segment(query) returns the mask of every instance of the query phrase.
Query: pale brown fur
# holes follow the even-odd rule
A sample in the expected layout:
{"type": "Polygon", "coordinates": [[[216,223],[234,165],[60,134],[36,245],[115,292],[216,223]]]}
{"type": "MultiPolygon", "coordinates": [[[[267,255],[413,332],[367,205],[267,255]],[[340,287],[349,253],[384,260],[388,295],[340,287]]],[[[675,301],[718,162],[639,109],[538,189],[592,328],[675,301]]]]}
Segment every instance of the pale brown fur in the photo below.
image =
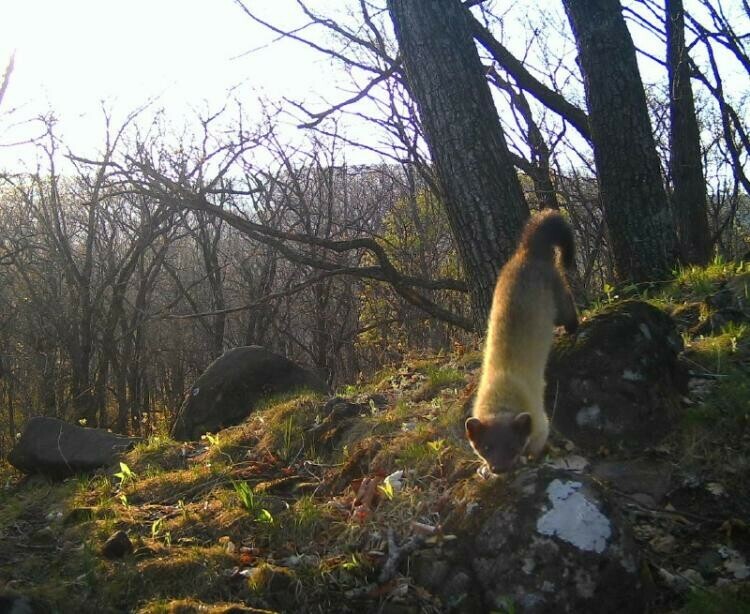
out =
{"type": "Polygon", "coordinates": [[[544,407],[544,370],[553,339],[554,326],[563,324],[568,332],[574,332],[578,323],[576,309],[562,269],[562,262],[569,266],[573,261],[573,237],[570,228],[558,212],[547,211],[530,220],[525,229],[517,250],[501,271],[495,288],[485,344],[482,371],[471,418],[466,421],[467,436],[475,450],[494,473],[507,472],[524,452],[537,457],[542,451],[549,435],[549,422],[544,407]],[[560,248],[560,259],[556,259],[554,247],[560,248]]]}

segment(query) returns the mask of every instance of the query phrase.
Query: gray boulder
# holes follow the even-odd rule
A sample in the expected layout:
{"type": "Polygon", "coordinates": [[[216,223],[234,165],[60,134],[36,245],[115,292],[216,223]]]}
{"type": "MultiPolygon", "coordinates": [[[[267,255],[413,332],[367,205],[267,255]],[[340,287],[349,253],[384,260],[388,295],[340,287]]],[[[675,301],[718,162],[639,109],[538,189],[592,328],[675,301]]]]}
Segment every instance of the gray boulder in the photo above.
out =
{"type": "Polygon", "coordinates": [[[482,489],[481,500],[467,506],[455,526],[447,525],[446,531],[456,532],[458,539],[445,542],[437,548],[423,551],[412,557],[410,568],[416,582],[439,596],[448,611],[466,612],[485,611],[513,611],[537,614],[570,612],[607,613],[607,614],[644,612],[644,600],[640,577],[638,553],[624,521],[597,484],[579,474],[544,467],[520,470],[510,481],[495,478],[495,484],[482,489]]]}
{"type": "Polygon", "coordinates": [[[213,432],[242,422],[256,407],[259,402],[271,395],[289,393],[300,390],[328,393],[330,388],[324,381],[311,371],[301,367],[287,358],[271,352],[260,346],[242,346],[228,351],[214,361],[196,381],[188,392],[180,409],[171,433],[173,438],[179,440],[195,440],[207,432],[213,432]]]}
{"type": "Polygon", "coordinates": [[[565,436],[583,448],[596,449],[602,446],[642,448],[653,444],[665,436],[675,424],[675,416],[681,409],[682,395],[686,393],[687,376],[677,357],[684,345],[673,321],[667,314],[647,303],[638,301],[626,301],[602,312],[581,325],[577,336],[561,338],[554,347],[549,360],[547,371],[546,406],[554,427],[565,436]]]}
{"type": "Polygon", "coordinates": [[[596,461],[591,469],[591,473],[594,477],[611,485],[618,491],[647,506],[654,507],[661,504],[672,486],[672,480],[674,469],[672,462],[644,457],[624,460],[620,459],[608,459],[596,461]]]}
{"type": "Polygon", "coordinates": [[[47,603],[43,602],[37,598],[23,595],[14,592],[9,589],[2,589],[0,592],[0,614],[46,614],[54,611],[47,603]]]}
{"type": "Polygon", "coordinates": [[[113,465],[121,453],[131,448],[139,440],[100,429],[80,427],[51,417],[34,417],[28,421],[20,438],[8,456],[8,461],[15,467],[28,474],[42,474],[55,479],[61,479],[75,474],[90,472],[100,468],[113,465]]]}

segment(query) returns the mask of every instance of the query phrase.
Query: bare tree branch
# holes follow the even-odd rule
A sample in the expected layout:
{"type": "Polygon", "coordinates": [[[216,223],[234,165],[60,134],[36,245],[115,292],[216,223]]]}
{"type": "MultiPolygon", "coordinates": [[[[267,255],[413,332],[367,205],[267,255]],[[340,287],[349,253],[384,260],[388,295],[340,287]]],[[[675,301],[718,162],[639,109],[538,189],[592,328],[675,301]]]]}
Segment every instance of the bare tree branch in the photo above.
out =
{"type": "Polygon", "coordinates": [[[492,56],[515,80],[519,86],[530,93],[540,102],[559,115],[576,128],[580,134],[590,142],[591,138],[587,115],[583,110],[568,101],[560,94],[554,91],[534,77],[525,67],[522,62],[515,58],[505,46],[480,22],[470,13],[470,22],[475,38],[492,56]]]}
{"type": "Polygon", "coordinates": [[[151,180],[151,196],[172,204],[176,207],[199,211],[204,211],[224,220],[250,238],[271,246],[292,261],[325,271],[388,282],[397,294],[410,303],[436,318],[469,331],[474,330],[474,325],[469,319],[445,309],[413,289],[467,291],[466,283],[452,279],[430,280],[402,275],[393,265],[384,248],[372,238],[359,238],[347,240],[333,240],[300,233],[282,231],[252,221],[211,203],[201,194],[191,193],[146,165],[133,160],[132,162],[151,180]],[[306,254],[289,247],[287,241],[324,248],[335,253],[342,253],[354,250],[366,250],[373,254],[379,263],[380,267],[353,267],[341,273],[342,267],[335,262],[306,254]]]}

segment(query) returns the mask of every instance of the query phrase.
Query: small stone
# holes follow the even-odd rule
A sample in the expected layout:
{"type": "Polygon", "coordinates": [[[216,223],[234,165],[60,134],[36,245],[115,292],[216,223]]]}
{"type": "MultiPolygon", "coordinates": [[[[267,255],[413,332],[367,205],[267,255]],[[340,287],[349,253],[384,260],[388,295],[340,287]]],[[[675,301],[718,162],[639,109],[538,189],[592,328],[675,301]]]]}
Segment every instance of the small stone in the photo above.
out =
{"type": "Polygon", "coordinates": [[[113,534],[104,544],[101,551],[102,556],[108,559],[113,559],[122,558],[127,555],[133,553],[134,549],[132,543],[127,535],[124,531],[120,530],[113,534]]]}
{"type": "Polygon", "coordinates": [[[750,577],[750,570],[743,555],[733,549],[725,548],[723,551],[722,555],[723,557],[725,552],[727,555],[724,563],[724,567],[728,572],[732,574],[735,579],[740,580],[744,580],[750,577]]]}
{"type": "Polygon", "coordinates": [[[571,454],[564,457],[560,457],[554,458],[544,464],[556,469],[562,469],[575,472],[583,471],[589,464],[588,460],[579,455],[571,454]]]}
{"type": "Polygon", "coordinates": [[[726,489],[721,483],[717,482],[708,482],[705,486],[708,491],[709,492],[716,497],[723,497],[727,495],[726,489]]]}

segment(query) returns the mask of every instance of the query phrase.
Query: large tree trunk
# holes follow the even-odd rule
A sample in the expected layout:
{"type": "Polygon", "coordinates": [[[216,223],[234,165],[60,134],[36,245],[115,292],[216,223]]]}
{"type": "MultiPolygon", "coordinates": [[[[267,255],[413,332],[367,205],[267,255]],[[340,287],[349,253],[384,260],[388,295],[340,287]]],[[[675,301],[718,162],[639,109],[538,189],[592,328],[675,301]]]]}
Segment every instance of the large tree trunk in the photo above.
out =
{"type": "Polygon", "coordinates": [[[388,0],[388,7],[398,41],[410,91],[418,106],[425,135],[440,181],[448,217],[470,287],[475,324],[481,331],[488,315],[498,271],[514,250],[517,238],[529,213],[507,147],[505,139],[472,35],[467,12],[458,0],[433,0],[426,2],[407,0],[388,0]]]}
{"type": "Polygon", "coordinates": [[[682,0],[666,0],[667,59],[670,89],[670,137],[671,175],[673,190],[673,209],[676,221],[682,259],[686,262],[694,264],[706,264],[710,258],[711,246],[707,215],[707,194],[702,168],[700,137],[690,79],[690,70],[684,35],[684,10],[682,0]]]}
{"type": "Polygon", "coordinates": [[[593,147],[601,195],[612,247],[616,273],[621,280],[643,281],[658,279],[671,272],[676,260],[676,238],[669,210],[647,109],[645,94],[637,65],[635,48],[625,23],[619,0],[562,0],[576,40],[584,80],[593,147]]]}

